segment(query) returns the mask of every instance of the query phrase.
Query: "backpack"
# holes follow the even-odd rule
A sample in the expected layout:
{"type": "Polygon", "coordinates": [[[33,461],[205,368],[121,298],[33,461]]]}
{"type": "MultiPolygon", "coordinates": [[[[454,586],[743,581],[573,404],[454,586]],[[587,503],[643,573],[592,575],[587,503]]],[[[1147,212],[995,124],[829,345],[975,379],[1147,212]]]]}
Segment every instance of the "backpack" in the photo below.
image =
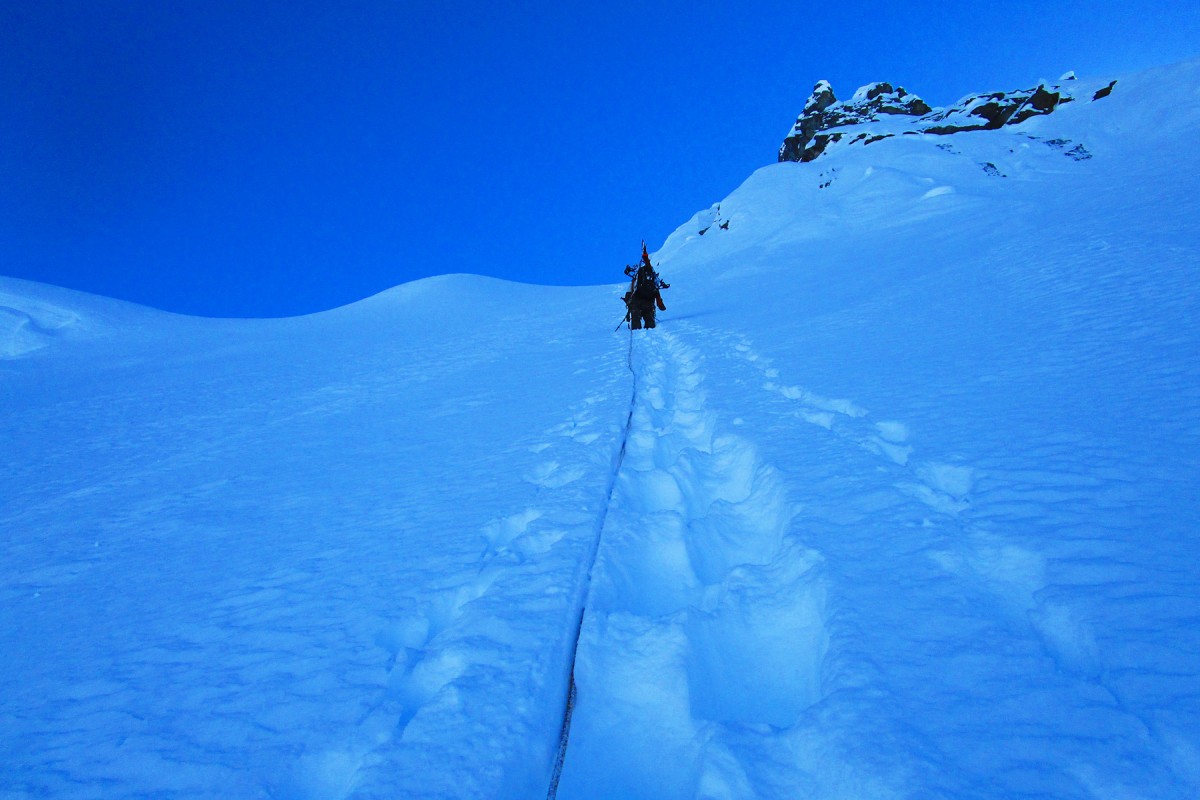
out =
{"type": "Polygon", "coordinates": [[[657,293],[657,277],[651,267],[647,266],[643,266],[639,268],[634,281],[633,297],[642,301],[647,301],[652,300],[657,293]]]}

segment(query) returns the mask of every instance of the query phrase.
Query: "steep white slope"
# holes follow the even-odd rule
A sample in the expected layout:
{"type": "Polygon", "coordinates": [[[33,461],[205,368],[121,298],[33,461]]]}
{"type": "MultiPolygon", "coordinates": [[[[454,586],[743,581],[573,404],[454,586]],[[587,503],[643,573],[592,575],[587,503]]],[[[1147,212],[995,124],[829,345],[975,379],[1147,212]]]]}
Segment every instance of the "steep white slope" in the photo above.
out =
{"type": "Polygon", "coordinates": [[[640,386],[665,398],[636,415],[630,455],[613,499],[576,671],[579,699],[559,797],[1194,797],[1200,789],[1200,578],[1194,567],[1200,544],[1200,308],[1199,160],[1184,131],[1195,126],[1200,65],[1190,64],[1121,79],[1111,97],[1001,131],[895,139],[833,152],[812,163],[772,165],[672,236],[658,256],[673,287],[662,336],[642,338],[640,386]],[[1092,159],[1067,156],[1081,144],[1092,159]]]}
{"type": "Polygon", "coordinates": [[[0,794],[18,797],[543,797],[551,778],[579,614],[588,591],[575,668],[576,702],[558,797],[916,797],[1193,798],[1200,790],[1200,579],[1196,571],[1200,461],[1198,158],[1190,146],[1200,63],[1121,78],[1112,95],[999,131],[891,139],[835,149],[811,164],[773,164],[671,236],[657,256],[672,287],[658,331],[611,333],[620,312],[614,288],[548,289],[456,276],[414,283],[340,310],[290,321],[211,321],[179,317],[1,279],[0,377],[5,463],[0,473],[0,640],[8,657],[0,669],[0,794]]]}

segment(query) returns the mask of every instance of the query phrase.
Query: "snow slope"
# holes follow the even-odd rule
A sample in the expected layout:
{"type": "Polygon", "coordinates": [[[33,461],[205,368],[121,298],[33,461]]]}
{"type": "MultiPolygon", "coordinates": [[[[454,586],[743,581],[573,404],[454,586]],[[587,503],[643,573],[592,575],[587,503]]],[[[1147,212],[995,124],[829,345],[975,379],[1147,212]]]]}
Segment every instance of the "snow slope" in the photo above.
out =
{"type": "Polygon", "coordinates": [[[600,517],[630,398],[626,352],[571,319],[616,322],[619,312],[610,292],[544,289],[455,275],[419,282],[326,315],[283,321],[207,321],[136,310],[111,325],[115,303],[5,280],[3,290],[26,310],[51,306],[75,317],[73,341],[55,340],[0,364],[4,388],[3,579],[0,758],[4,796],[325,797],[419,785],[424,795],[443,785],[478,797],[499,784],[515,791],[545,784],[566,692],[565,651],[572,644],[584,561],[600,517]]]}
{"type": "Polygon", "coordinates": [[[179,317],[0,278],[0,400],[5,459],[0,475],[0,643],[0,797],[545,797],[551,781],[574,649],[575,702],[557,798],[861,798],[1191,798],[1200,794],[1200,362],[1197,116],[1200,61],[1120,78],[1111,96],[997,131],[894,138],[760,170],[732,195],[680,228],[655,256],[672,285],[658,331],[615,334],[618,288],[548,289],[456,275],[410,284],[340,310],[293,320],[215,321],[179,317]]]}
{"type": "MultiPolygon", "coordinates": [[[[1200,84],[1200,64],[1122,79],[1109,105],[1071,106],[1008,131],[892,139],[813,162],[767,166],[719,206],[730,227],[697,234],[711,219],[704,214],[670,238],[660,256],[679,290],[663,335],[646,343],[668,366],[647,366],[645,382],[685,384],[644,427],[659,436],[655,463],[621,476],[639,488],[662,485],[679,533],[656,549],[660,560],[686,547],[658,577],[678,598],[666,607],[640,608],[624,576],[650,559],[618,535],[605,539],[578,672],[580,698],[561,797],[1194,797],[1200,789],[1200,583],[1195,566],[1200,528],[1198,309],[1197,156],[1182,131],[1196,120],[1170,116],[1200,84]],[[1093,159],[1064,158],[1063,138],[1086,147],[1093,159]],[[781,527],[776,486],[782,483],[791,515],[781,527]],[[740,487],[732,496],[711,496],[727,480],[740,487]],[[747,542],[767,549],[743,556],[747,542]]],[[[643,547],[667,535],[656,505],[631,492],[632,528],[650,523],[643,547]]]]}

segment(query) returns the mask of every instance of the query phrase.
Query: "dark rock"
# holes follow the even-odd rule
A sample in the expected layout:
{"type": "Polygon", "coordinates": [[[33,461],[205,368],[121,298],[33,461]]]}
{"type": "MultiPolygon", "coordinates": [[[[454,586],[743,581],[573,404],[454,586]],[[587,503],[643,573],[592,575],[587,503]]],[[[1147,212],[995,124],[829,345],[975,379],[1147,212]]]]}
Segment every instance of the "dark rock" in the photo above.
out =
{"type": "Polygon", "coordinates": [[[978,106],[970,111],[971,115],[978,116],[986,120],[985,129],[995,129],[1003,126],[1018,107],[1010,101],[1006,103],[1004,95],[992,95],[995,99],[978,106]]]}
{"type": "Polygon", "coordinates": [[[880,106],[880,112],[885,114],[922,116],[931,112],[932,108],[920,98],[913,95],[905,95],[903,89],[898,91],[898,96],[907,96],[912,98],[912,100],[901,106],[886,103],[880,106]]]}
{"type": "Polygon", "coordinates": [[[1062,95],[1060,91],[1051,91],[1040,85],[1034,89],[1009,92],[997,92],[969,97],[950,107],[928,116],[931,122],[947,121],[947,124],[922,126],[923,132],[939,135],[944,135],[973,130],[993,130],[1008,125],[1015,125],[1033,117],[1050,113],[1062,103],[1071,101],[1070,97],[1062,95]],[[975,122],[971,118],[983,119],[983,123],[975,122]]]}
{"type": "Polygon", "coordinates": [[[822,126],[823,120],[823,112],[837,101],[831,86],[827,81],[821,80],[815,86],[800,116],[797,120],[792,132],[784,141],[779,153],[779,161],[795,161],[810,160],[803,157],[805,149],[808,143],[822,126]]]}
{"type": "Polygon", "coordinates": [[[800,160],[803,162],[809,162],[820,156],[831,142],[839,142],[844,136],[840,133],[833,134],[819,134],[814,137],[810,146],[803,150],[800,160]]]}
{"type": "Polygon", "coordinates": [[[1048,112],[1053,111],[1060,101],[1061,98],[1059,92],[1050,92],[1046,90],[1044,86],[1038,86],[1031,97],[1029,99],[1029,103],[1036,109],[1042,112],[1048,112]]]}
{"type": "Polygon", "coordinates": [[[1082,144],[1080,144],[1065,153],[1068,156],[1077,161],[1088,160],[1094,157],[1092,155],[1082,144]]]}
{"type": "Polygon", "coordinates": [[[1115,79],[1110,84],[1096,91],[1093,97],[1093,101],[1106,97],[1110,95],[1117,82],[1115,79]]]}
{"type": "MultiPolygon", "coordinates": [[[[946,135],[965,131],[992,130],[1021,123],[1034,117],[1053,113],[1060,105],[1073,101],[1073,74],[1067,73],[1058,84],[1037,86],[1030,89],[972,95],[947,108],[933,110],[917,96],[884,81],[861,87],[848,101],[837,101],[828,82],[822,81],[816,85],[801,114],[779,150],[779,161],[812,161],[841,139],[844,132],[830,130],[880,121],[882,114],[914,117],[907,130],[897,131],[893,123],[890,132],[877,134],[869,130],[855,131],[849,143],[863,142],[868,145],[900,133],[905,135],[922,134],[946,135]]],[[[1096,93],[1094,99],[1107,96],[1115,82],[1096,93]]]]}
{"type": "Polygon", "coordinates": [[[983,130],[987,126],[981,125],[971,125],[967,126],[959,125],[945,125],[943,126],[935,126],[924,129],[923,133],[938,135],[947,135],[970,130],[983,130]]]}
{"type": "Polygon", "coordinates": [[[1009,119],[1009,124],[1018,124],[1034,116],[1051,113],[1059,104],[1061,97],[1058,92],[1050,92],[1040,85],[1014,112],[1009,119]]]}
{"type": "Polygon", "coordinates": [[[824,111],[837,101],[830,84],[823,80],[815,85],[811,94],[793,128],[792,132],[784,141],[779,153],[779,161],[803,161],[805,148],[822,125],[824,111]]]}
{"type": "Polygon", "coordinates": [[[876,121],[879,114],[918,116],[929,113],[930,107],[918,97],[888,83],[874,83],[860,88],[851,100],[838,102],[828,81],[820,81],[815,86],[792,130],[781,146],[778,157],[780,161],[811,161],[823,152],[829,143],[839,141],[841,133],[822,138],[822,134],[830,129],[876,121]]]}
{"type": "Polygon", "coordinates": [[[784,142],[779,151],[778,156],[778,161],[782,162],[789,161],[795,162],[803,160],[804,142],[800,137],[788,137],[784,142]]]}
{"type": "Polygon", "coordinates": [[[892,94],[894,90],[890,83],[884,82],[879,82],[869,86],[866,95],[866,100],[870,101],[884,94],[892,94]]]}
{"type": "Polygon", "coordinates": [[[827,81],[822,80],[813,86],[815,87],[802,112],[802,116],[807,116],[812,114],[821,112],[837,101],[831,86],[827,81]]]}

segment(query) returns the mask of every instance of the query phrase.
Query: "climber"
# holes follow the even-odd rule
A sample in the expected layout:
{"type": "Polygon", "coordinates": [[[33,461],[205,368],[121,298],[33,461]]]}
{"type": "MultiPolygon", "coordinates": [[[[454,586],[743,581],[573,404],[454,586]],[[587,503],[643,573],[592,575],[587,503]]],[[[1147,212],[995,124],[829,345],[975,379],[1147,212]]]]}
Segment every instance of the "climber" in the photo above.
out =
{"type": "Polygon", "coordinates": [[[624,300],[628,310],[627,314],[631,329],[636,330],[644,327],[648,329],[656,327],[656,310],[666,310],[659,290],[669,287],[654,270],[643,241],[642,263],[636,267],[627,265],[624,271],[631,279],[630,289],[625,295],[624,300]]]}

